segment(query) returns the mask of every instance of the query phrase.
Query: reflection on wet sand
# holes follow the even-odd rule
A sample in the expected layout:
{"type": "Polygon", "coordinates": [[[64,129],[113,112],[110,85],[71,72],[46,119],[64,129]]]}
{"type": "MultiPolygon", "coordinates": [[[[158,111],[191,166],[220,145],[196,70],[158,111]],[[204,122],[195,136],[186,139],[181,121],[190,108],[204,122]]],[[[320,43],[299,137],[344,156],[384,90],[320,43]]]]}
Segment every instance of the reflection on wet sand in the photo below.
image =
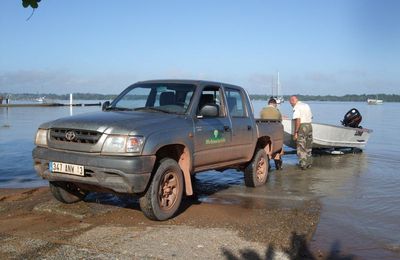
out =
{"type": "MultiPolygon", "coordinates": [[[[375,221],[384,221],[389,229],[399,230],[398,221],[393,218],[399,210],[385,207],[386,203],[390,201],[390,195],[386,194],[385,190],[374,190],[369,187],[379,185],[368,175],[380,173],[371,169],[371,155],[363,153],[351,153],[342,155],[326,155],[322,154],[313,156],[313,167],[305,172],[296,167],[297,159],[295,154],[284,155],[285,166],[282,171],[271,170],[268,183],[264,186],[256,188],[248,188],[243,185],[243,173],[234,171],[227,171],[222,173],[208,172],[198,174],[196,178],[196,188],[200,202],[216,204],[233,204],[245,209],[293,209],[302,207],[307,201],[318,200],[325,208],[322,212],[322,218],[317,229],[316,236],[317,243],[312,248],[317,252],[321,247],[323,251],[340,252],[335,248],[338,244],[344,252],[351,252],[356,251],[358,255],[365,256],[370,255],[378,243],[393,252],[397,251],[399,240],[386,238],[389,231],[385,228],[377,229],[375,221]],[[375,215],[371,215],[371,208],[380,209],[375,215]],[[366,244],[365,241],[374,241],[366,244]],[[333,231],[331,227],[337,227],[333,231]]],[[[393,253],[382,251],[378,251],[375,256],[391,259],[393,253]]],[[[381,182],[379,186],[391,188],[392,183],[381,182]]],[[[396,166],[400,167],[398,161],[396,166]]]]}
{"type": "Polygon", "coordinates": [[[200,201],[210,203],[232,204],[241,205],[244,207],[258,207],[262,208],[281,207],[293,207],[303,201],[342,192],[342,188],[349,179],[362,173],[366,165],[365,155],[361,153],[359,154],[348,154],[339,156],[323,155],[313,157],[314,163],[312,168],[306,171],[299,170],[296,165],[290,164],[286,164],[282,171],[271,170],[268,183],[264,186],[256,188],[249,188],[244,186],[243,181],[243,173],[238,171],[230,170],[221,173],[213,171],[197,174],[195,178],[195,188],[200,201]]]}

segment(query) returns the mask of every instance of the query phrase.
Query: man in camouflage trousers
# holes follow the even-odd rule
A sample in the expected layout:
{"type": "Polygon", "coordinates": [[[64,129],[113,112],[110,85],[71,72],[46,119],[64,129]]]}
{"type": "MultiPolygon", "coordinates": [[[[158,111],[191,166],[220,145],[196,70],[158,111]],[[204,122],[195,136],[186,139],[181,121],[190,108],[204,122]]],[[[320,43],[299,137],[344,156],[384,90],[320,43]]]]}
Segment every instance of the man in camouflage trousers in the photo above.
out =
{"type": "Polygon", "coordinates": [[[293,108],[294,132],[294,140],[297,141],[297,155],[299,159],[299,165],[302,170],[304,170],[311,167],[312,163],[312,124],[311,126],[312,119],[312,113],[309,105],[298,100],[297,96],[292,96],[290,99],[290,103],[293,108]]]}

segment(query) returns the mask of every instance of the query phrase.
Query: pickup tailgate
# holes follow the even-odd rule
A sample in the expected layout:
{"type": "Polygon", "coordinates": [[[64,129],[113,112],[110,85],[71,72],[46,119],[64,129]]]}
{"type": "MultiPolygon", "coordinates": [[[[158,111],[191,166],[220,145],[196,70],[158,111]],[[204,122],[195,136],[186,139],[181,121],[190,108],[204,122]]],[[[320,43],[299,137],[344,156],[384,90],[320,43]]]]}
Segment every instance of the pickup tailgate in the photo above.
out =
{"type": "Polygon", "coordinates": [[[265,136],[269,137],[271,139],[272,147],[272,153],[276,152],[282,149],[283,145],[283,134],[284,136],[283,126],[281,122],[279,121],[275,121],[260,119],[256,119],[257,134],[257,138],[265,136]]]}

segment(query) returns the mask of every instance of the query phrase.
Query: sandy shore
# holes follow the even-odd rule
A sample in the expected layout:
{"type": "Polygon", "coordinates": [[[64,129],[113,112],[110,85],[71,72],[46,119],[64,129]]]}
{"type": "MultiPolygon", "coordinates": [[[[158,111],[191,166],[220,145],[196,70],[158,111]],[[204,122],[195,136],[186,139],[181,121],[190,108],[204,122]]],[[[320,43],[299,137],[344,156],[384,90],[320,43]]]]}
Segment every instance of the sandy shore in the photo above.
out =
{"type": "Polygon", "coordinates": [[[252,205],[248,207],[233,205],[202,203],[193,198],[186,198],[183,204],[181,213],[173,219],[163,222],[154,222],[145,218],[134,199],[93,194],[86,201],[68,205],[57,202],[52,196],[47,187],[32,189],[0,189],[0,259],[11,258],[25,259],[38,258],[59,259],[63,258],[74,259],[88,258],[105,259],[187,259],[191,258],[212,259],[285,259],[322,257],[309,252],[307,244],[312,237],[319,219],[320,207],[317,201],[312,200],[300,201],[288,208],[265,208],[252,205]]]}

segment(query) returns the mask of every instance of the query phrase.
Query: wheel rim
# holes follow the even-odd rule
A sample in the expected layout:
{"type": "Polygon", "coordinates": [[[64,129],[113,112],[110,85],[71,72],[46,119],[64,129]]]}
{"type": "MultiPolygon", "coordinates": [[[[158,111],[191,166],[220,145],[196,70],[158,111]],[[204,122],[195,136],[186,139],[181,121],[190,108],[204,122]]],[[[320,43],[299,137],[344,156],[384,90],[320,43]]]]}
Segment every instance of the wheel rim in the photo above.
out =
{"type": "Polygon", "coordinates": [[[257,169],[257,180],[260,182],[262,182],[266,176],[267,168],[267,164],[265,158],[261,157],[259,161],[258,160],[257,169]]]}
{"type": "Polygon", "coordinates": [[[165,173],[160,183],[159,194],[159,201],[160,209],[164,211],[167,211],[174,207],[178,199],[178,193],[180,189],[180,186],[177,173],[176,173],[172,171],[165,173]]]}

